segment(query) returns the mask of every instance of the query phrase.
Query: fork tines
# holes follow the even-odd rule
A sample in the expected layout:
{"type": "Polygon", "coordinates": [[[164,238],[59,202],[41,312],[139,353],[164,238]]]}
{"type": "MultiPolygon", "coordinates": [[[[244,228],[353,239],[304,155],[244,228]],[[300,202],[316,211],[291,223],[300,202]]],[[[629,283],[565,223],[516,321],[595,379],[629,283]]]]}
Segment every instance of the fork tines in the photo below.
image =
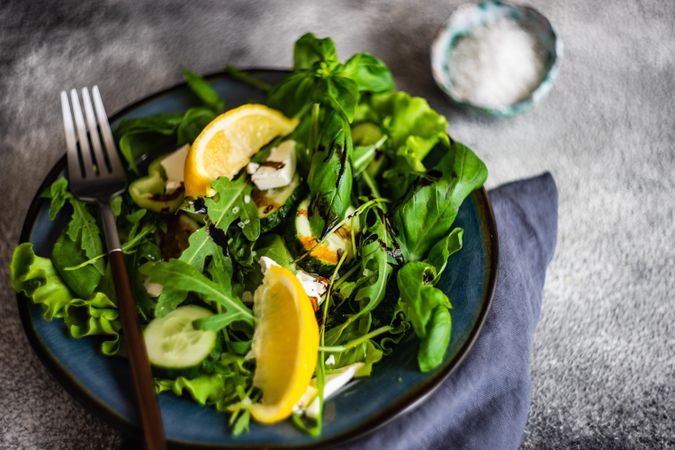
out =
{"type": "Polygon", "coordinates": [[[81,89],[82,107],[76,89],[70,90],[70,103],[66,91],[61,91],[61,100],[67,146],[67,155],[69,178],[74,179],[79,178],[83,179],[97,177],[111,177],[124,176],[124,171],[120,160],[117,151],[98,87],[94,86],[91,91],[91,95],[86,87],[81,89]]]}

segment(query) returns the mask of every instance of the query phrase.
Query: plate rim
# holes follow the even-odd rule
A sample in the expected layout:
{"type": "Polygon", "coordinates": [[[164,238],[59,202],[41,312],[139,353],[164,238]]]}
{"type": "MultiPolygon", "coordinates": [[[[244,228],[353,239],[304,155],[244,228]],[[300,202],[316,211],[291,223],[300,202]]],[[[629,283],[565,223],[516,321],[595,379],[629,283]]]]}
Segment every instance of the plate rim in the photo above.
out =
{"type": "MultiPolygon", "coordinates": [[[[491,245],[486,247],[486,258],[488,273],[487,284],[482,295],[485,299],[478,314],[476,324],[472,329],[467,339],[447,367],[421,383],[421,388],[398,399],[395,403],[368,420],[347,431],[325,440],[318,436],[317,441],[299,445],[277,444],[268,445],[264,447],[281,449],[292,448],[328,448],[351,442],[370,434],[403,415],[415,409],[440,387],[461,365],[473,347],[484,326],[488,313],[492,306],[499,267],[499,242],[496,223],[492,206],[487,191],[484,186],[470,194],[476,198],[476,209],[481,221],[486,224],[483,240],[491,245]]],[[[105,404],[89,394],[87,390],[77,381],[41,343],[36,333],[30,312],[28,299],[22,293],[16,293],[17,304],[23,330],[33,350],[53,378],[88,411],[129,437],[140,438],[141,434],[138,425],[124,419],[105,404]]],[[[29,242],[30,234],[44,200],[41,195],[47,187],[66,167],[65,152],[43,179],[31,202],[22,225],[18,243],[29,242]]],[[[125,106],[108,117],[111,122],[115,121],[147,102],[166,95],[172,91],[186,86],[186,82],[182,81],[143,97],[125,106]]],[[[233,445],[225,443],[218,445],[179,440],[171,440],[167,442],[171,448],[182,449],[207,449],[258,448],[258,445],[246,444],[233,445]]],[[[257,67],[240,70],[250,73],[291,73],[287,69],[257,67]]],[[[222,70],[202,76],[207,79],[223,77],[234,81],[238,81],[226,72],[222,70]]]]}

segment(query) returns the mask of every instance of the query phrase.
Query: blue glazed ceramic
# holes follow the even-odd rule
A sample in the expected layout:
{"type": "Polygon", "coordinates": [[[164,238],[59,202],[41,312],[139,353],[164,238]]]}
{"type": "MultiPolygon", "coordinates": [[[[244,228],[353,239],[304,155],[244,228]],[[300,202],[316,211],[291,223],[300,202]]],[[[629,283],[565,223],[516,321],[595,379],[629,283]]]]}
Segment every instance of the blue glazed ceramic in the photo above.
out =
{"type": "MultiPolygon", "coordinates": [[[[475,191],[461,208],[455,224],[465,229],[463,250],[452,257],[439,285],[449,296],[453,304],[452,314],[453,326],[451,342],[443,363],[438,369],[426,374],[418,372],[416,360],[417,342],[410,337],[399,344],[392,354],[376,365],[370,378],[358,380],[326,404],[323,433],[318,439],[301,432],[288,421],[272,426],[263,426],[252,422],[250,432],[236,438],[231,436],[224,415],[210,408],[200,406],[186,398],[180,398],[168,393],[158,395],[166,434],[171,446],[188,448],[295,447],[309,447],[343,442],[372,430],[418,404],[440,384],[462,360],[478,335],[490,305],[496,277],[497,239],[494,220],[486,191],[475,191]]],[[[98,353],[97,341],[93,338],[71,339],[61,321],[46,322],[42,317],[40,308],[19,295],[18,303],[25,330],[36,352],[65,388],[92,410],[129,433],[138,435],[137,418],[134,409],[130,374],[125,359],[105,357],[98,353]]],[[[21,239],[33,242],[37,255],[48,256],[52,246],[65,224],[65,216],[50,222],[47,202],[36,196],[26,218],[21,239]]],[[[198,102],[183,84],[141,101],[113,116],[113,126],[123,119],[158,113],[181,112],[198,102]]],[[[262,99],[262,93],[221,74],[208,77],[230,107],[262,99]]],[[[264,81],[275,82],[284,76],[285,72],[260,70],[252,73],[264,81]]],[[[40,191],[62,173],[65,166],[63,159],[47,177],[40,191]]]]}
{"type": "Polygon", "coordinates": [[[534,105],[544,98],[549,91],[558,70],[558,63],[563,51],[562,43],[555,30],[546,17],[530,6],[513,5],[499,1],[487,1],[476,4],[464,4],[456,9],[437,35],[431,47],[431,63],[433,77],[437,84],[455,104],[463,108],[496,117],[506,117],[513,116],[532,109],[534,105]],[[511,18],[533,34],[547,54],[545,73],[539,85],[528,97],[514,104],[498,109],[493,109],[471,103],[465,100],[457,98],[454,94],[448,68],[450,64],[452,49],[458,40],[475,28],[479,27],[503,17],[511,18]]]}

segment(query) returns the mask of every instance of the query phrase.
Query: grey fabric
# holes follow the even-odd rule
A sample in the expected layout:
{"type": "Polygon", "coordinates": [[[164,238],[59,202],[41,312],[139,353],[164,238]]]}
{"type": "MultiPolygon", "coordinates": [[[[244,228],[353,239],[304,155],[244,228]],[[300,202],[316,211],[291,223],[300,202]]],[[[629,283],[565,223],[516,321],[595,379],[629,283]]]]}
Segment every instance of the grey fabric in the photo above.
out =
{"type": "Polygon", "coordinates": [[[532,343],[532,400],[523,447],[640,448],[675,447],[675,298],[674,193],[675,135],[675,1],[618,1],[606,2],[580,0],[531,2],[554,22],[566,46],[561,69],[550,95],[532,112],[509,120],[487,120],[452,110],[431,79],[427,50],[436,30],[459,2],[454,0],[303,1],[157,1],[121,0],[104,2],[4,0],[0,5],[0,188],[4,199],[0,225],[0,448],[114,448],[120,441],[116,432],[87,413],[47,374],[23,336],[6,268],[29,202],[43,177],[64,151],[57,92],[63,88],[99,84],[110,112],[180,80],[179,63],[203,73],[216,70],[224,65],[289,67],[292,41],[307,30],[334,37],[342,57],[363,49],[381,57],[391,67],[399,87],[425,97],[450,119],[449,133],[474,148],[490,168],[489,186],[551,170],[560,188],[559,242],[544,288],[541,318],[532,343]]]}

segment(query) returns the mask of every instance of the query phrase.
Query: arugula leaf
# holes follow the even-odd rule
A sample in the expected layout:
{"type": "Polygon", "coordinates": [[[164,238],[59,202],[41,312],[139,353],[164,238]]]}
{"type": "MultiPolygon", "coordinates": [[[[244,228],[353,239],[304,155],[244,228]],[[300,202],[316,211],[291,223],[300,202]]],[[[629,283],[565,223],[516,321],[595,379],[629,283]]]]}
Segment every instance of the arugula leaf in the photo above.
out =
{"type": "Polygon", "coordinates": [[[313,33],[306,33],[295,42],[293,53],[294,71],[301,69],[308,69],[312,67],[317,63],[324,62],[336,62],[338,61],[336,48],[331,38],[318,39],[313,33]]]}
{"type": "Polygon", "coordinates": [[[440,173],[440,177],[433,181],[424,180],[393,212],[393,223],[399,233],[398,238],[405,261],[418,261],[425,258],[432,246],[447,235],[463,201],[472,191],[483,185],[487,175],[487,171],[482,161],[469,149],[462,144],[454,143],[451,149],[434,168],[440,173]]]}
{"type": "Polygon", "coordinates": [[[246,317],[240,312],[236,311],[228,312],[214,315],[210,317],[199,319],[194,322],[194,326],[199,329],[214,331],[218,331],[237,321],[245,321],[246,317]]]}
{"type": "Polygon", "coordinates": [[[181,260],[170,260],[162,262],[148,262],[139,268],[139,272],[148,277],[151,281],[162,285],[164,290],[184,293],[193,292],[202,296],[205,300],[213,302],[224,307],[226,311],[241,312],[244,322],[253,325],[253,316],[251,310],[239,299],[224,292],[219,284],[209,279],[198,270],[181,260]]]}
{"type": "MultiPolygon", "coordinates": [[[[99,274],[99,279],[103,272],[103,261],[99,260],[98,256],[103,253],[103,243],[101,237],[101,233],[95,218],[90,212],[88,206],[83,202],[73,196],[68,190],[68,181],[63,177],[59,177],[50,187],[47,196],[51,198],[49,213],[50,220],[54,220],[56,216],[67,203],[72,207],[72,214],[66,231],[69,239],[83,250],[86,257],[90,259],[97,258],[92,262],[93,266],[99,274]]],[[[58,254],[58,256],[67,258],[69,256],[58,254]]],[[[71,245],[69,249],[74,248],[71,245]]]]}
{"type": "Polygon", "coordinates": [[[225,177],[220,177],[213,182],[212,187],[217,193],[216,197],[209,198],[205,199],[208,215],[213,224],[225,233],[231,224],[238,218],[237,224],[242,230],[248,240],[253,241],[257,239],[260,234],[260,222],[256,206],[254,202],[250,201],[248,203],[244,201],[246,197],[251,198],[252,186],[246,182],[245,176],[232,181],[225,177]]]}
{"type": "Polygon", "coordinates": [[[64,206],[73,196],[68,190],[68,182],[66,178],[61,176],[51,184],[48,190],[43,195],[43,196],[51,199],[49,211],[49,218],[53,221],[64,206]]]}
{"type": "Polygon", "coordinates": [[[358,86],[359,91],[382,92],[392,90],[394,86],[393,78],[388,68],[382,61],[367,53],[356,53],[344,65],[339,74],[355,81],[358,86]]]}
{"type": "MultiPolygon", "coordinates": [[[[353,347],[345,351],[335,352],[329,352],[333,356],[335,361],[331,366],[332,369],[343,367],[358,362],[364,363],[364,366],[357,371],[356,376],[369,376],[372,369],[372,365],[380,361],[383,356],[383,350],[371,339],[365,339],[364,341],[353,347]]],[[[357,320],[350,322],[347,327],[333,328],[327,331],[325,337],[326,344],[331,345],[357,340],[367,334],[371,327],[372,323],[372,318],[370,314],[365,314],[360,316],[357,320]]]]}
{"type": "Polygon", "coordinates": [[[214,113],[222,113],[225,108],[225,103],[212,86],[203,78],[185,68],[181,68],[183,76],[189,87],[196,96],[214,113]]]}
{"type": "Polygon", "coordinates": [[[218,285],[221,291],[226,295],[230,297],[234,296],[232,283],[233,267],[232,260],[224,255],[223,250],[219,247],[212,253],[212,258],[209,264],[208,271],[212,281],[218,285]]]}
{"type": "MultiPolygon", "coordinates": [[[[358,304],[357,312],[348,317],[343,323],[331,330],[334,339],[340,335],[351,323],[374,310],[385,297],[388,282],[393,270],[389,260],[388,250],[391,240],[385,226],[384,219],[381,215],[382,211],[375,209],[376,213],[376,221],[368,230],[369,236],[363,239],[359,254],[361,255],[360,266],[362,277],[357,283],[358,287],[354,299],[358,304]]],[[[341,288],[340,293],[346,292],[341,288]]]]}
{"type": "Polygon", "coordinates": [[[388,248],[391,244],[390,238],[383,221],[383,218],[378,215],[375,225],[369,228],[371,235],[366,244],[360,249],[362,273],[369,279],[370,283],[359,288],[355,296],[355,300],[361,304],[360,309],[358,314],[363,314],[371,311],[381,302],[385,295],[387,283],[393,270],[389,262],[388,248]]]}
{"type": "MultiPolygon", "coordinates": [[[[73,215],[67,229],[67,233],[71,240],[79,242],[85,254],[88,258],[92,258],[103,252],[103,245],[100,230],[95,219],[89,211],[84,203],[72,197],[70,202],[73,208],[73,215]]],[[[101,274],[103,272],[102,264],[93,264],[101,274]]]]}
{"type": "Polygon", "coordinates": [[[188,239],[189,246],[184,250],[179,259],[189,264],[201,272],[203,270],[206,258],[212,255],[218,251],[218,245],[210,238],[207,227],[202,227],[191,234],[188,239]]]}

